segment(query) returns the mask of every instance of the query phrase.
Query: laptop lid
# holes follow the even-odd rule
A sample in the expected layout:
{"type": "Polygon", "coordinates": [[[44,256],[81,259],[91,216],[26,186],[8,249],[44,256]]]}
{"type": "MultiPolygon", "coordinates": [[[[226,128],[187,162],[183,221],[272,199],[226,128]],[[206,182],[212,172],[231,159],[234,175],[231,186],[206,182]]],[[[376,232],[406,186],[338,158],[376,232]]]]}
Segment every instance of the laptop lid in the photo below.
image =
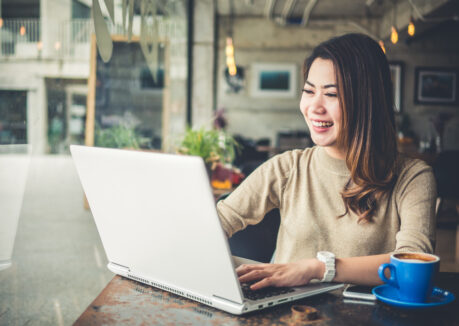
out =
{"type": "Polygon", "coordinates": [[[221,227],[203,160],[198,157],[80,146],[72,145],[70,149],[84,190],[93,214],[108,260],[113,263],[127,267],[135,274],[209,297],[216,296],[238,303],[242,303],[242,296],[225,235],[221,227]]]}

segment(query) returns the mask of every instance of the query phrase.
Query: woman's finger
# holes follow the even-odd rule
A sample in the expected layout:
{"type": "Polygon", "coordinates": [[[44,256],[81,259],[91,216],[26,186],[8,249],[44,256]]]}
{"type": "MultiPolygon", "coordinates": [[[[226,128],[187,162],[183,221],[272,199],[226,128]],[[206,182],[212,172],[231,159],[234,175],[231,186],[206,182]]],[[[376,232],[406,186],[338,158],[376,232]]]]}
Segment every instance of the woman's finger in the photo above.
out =
{"type": "Polygon", "coordinates": [[[275,286],[275,284],[272,277],[266,277],[261,280],[257,282],[250,286],[251,290],[258,290],[267,287],[271,286],[275,286]]]}
{"type": "Polygon", "coordinates": [[[253,270],[239,277],[239,281],[243,283],[245,282],[249,282],[259,280],[268,276],[269,276],[269,273],[265,270],[253,270]]]}
{"type": "Polygon", "coordinates": [[[236,272],[238,276],[242,275],[250,271],[255,270],[260,270],[266,268],[267,265],[270,265],[268,264],[244,264],[242,265],[241,265],[236,268],[236,272]]]}

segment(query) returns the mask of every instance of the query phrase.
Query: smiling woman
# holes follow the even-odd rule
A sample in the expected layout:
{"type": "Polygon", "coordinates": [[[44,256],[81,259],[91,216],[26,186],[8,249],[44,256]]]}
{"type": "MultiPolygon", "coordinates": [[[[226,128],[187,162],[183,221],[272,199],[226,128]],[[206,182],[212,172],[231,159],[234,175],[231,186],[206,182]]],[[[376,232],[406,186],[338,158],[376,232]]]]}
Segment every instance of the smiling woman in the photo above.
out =
{"type": "Polygon", "coordinates": [[[252,173],[230,196],[219,202],[217,207],[223,227],[229,237],[249,225],[259,223],[268,211],[279,207],[281,219],[274,260],[276,264],[242,265],[237,270],[241,282],[255,282],[250,288],[257,289],[268,286],[288,286],[308,284],[312,279],[370,285],[381,283],[377,271],[380,265],[389,261],[390,253],[403,251],[432,252],[434,241],[434,205],[436,194],[432,169],[421,161],[407,158],[397,153],[391,79],[387,59],[376,41],[362,34],[347,34],[320,44],[304,64],[304,83],[300,105],[300,109],[310,130],[312,139],[317,146],[283,153],[269,160],[252,173]]]}
{"type": "MultiPolygon", "coordinates": [[[[395,131],[395,119],[392,105],[393,101],[392,86],[389,66],[385,55],[371,38],[361,35],[352,34],[339,38],[333,39],[317,47],[305,63],[304,76],[306,80],[319,76],[327,76],[329,82],[323,85],[324,89],[339,89],[339,93],[325,92],[325,98],[333,98],[338,95],[336,101],[324,104],[322,111],[330,115],[339,126],[331,129],[336,133],[331,137],[335,142],[325,147],[328,154],[337,158],[344,159],[351,173],[351,177],[343,190],[342,195],[346,210],[350,209],[358,215],[359,219],[370,220],[376,209],[378,198],[392,189],[395,178],[397,149],[395,131]]],[[[316,109],[311,115],[320,112],[321,108],[316,109]]]]}

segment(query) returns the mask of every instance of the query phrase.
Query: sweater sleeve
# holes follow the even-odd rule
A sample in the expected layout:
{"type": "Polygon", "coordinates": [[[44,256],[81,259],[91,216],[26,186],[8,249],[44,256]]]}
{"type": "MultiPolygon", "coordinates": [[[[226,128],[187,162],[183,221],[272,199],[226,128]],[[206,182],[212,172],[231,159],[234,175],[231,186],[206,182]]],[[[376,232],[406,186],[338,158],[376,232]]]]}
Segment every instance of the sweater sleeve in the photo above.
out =
{"type": "Polygon", "coordinates": [[[261,222],[267,212],[275,208],[280,207],[282,195],[285,185],[291,170],[293,161],[292,152],[287,152],[276,156],[261,165],[254,171],[224,200],[218,202],[217,209],[222,226],[228,237],[231,237],[234,233],[243,229],[248,225],[253,225],[261,222]]]}
{"type": "Polygon", "coordinates": [[[432,170],[432,168],[422,161],[417,160],[409,162],[409,167],[404,169],[400,176],[400,183],[396,190],[396,198],[400,220],[400,229],[396,236],[396,252],[411,251],[433,253],[435,244],[435,228],[436,218],[435,213],[436,191],[436,185],[432,170]]]}

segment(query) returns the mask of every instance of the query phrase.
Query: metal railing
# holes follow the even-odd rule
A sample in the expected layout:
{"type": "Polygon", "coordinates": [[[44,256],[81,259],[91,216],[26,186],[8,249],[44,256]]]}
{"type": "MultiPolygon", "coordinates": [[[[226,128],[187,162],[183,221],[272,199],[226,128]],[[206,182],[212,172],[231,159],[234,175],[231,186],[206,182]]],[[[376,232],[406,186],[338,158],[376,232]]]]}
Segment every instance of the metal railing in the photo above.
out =
{"type": "Polygon", "coordinates": [[[37,58],[42,58],[89,60],[89,52],[90,36],[92,32],[92,21],[89,19],[74,19],[57,24],[55,32],[44,39],[43,34],[43,27],[40,19],[5,19],[0,29],[0,58],[28,58],[32,59],[37,58]],[[43,44],[43,39],[47,40],[48,44],[43,44]]]}
{"type": "Polygon", "coordinates": [[[89,19],[73,19],[70,21],[66,21],[59,24],[58,33],[58,40],[54,44],[54,56],[65,59],[89,60],[90,52],[90,39],[92,31],[92,21],[89,19]],[[59,47],[57,46],[57,42],[59,42],[59,47]]]}
{"type": "Polygon", "coordinates": [[[7,20],[3,20],[3,24],[0,30],[0,56],[15,56],[19,51],[22,54],[29,54],[34,57],[38,51],[37,45],[40,40],[40,21],[37,19],[9,19],[7,20]]]}
{"type": "MultiPolygon", "coordinates": [[[[47,25],[39,19],[5,19],[0,27],[0,59],[5,58],[20,58],[37,59],[42,58],[75,61],[88,61],[90,56],[90,43],[91,35],[94,31],[92,19],[74,19],[53,25],[47,25]]],[[[159,17],[157,20],[159,38],[170,40],[171,53],[180,57],[185,56],[186,46],[186,35],[185,31],[186,25],[182,22],[159,17]]],[[[108,23],[109,30],[111,34],[125,35],[125,31],[122,26],[108,23]]],[[[135,28],[134,34],[139,35],[140,27],[140,21],[135,28]]]]}

